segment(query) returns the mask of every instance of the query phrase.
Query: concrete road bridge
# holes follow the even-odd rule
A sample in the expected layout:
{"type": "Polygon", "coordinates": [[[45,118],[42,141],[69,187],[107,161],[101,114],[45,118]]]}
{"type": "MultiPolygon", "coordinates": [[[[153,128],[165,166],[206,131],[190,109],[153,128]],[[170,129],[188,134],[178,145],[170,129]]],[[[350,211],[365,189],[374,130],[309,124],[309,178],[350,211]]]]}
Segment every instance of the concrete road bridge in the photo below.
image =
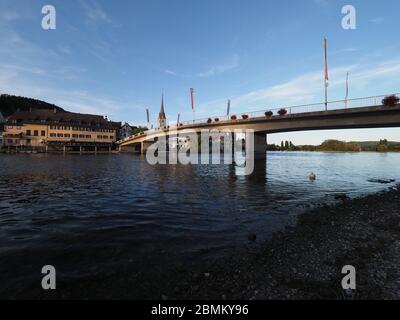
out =
{"type": "MultiPolygon", "coordinates": [[[[254,149],[256,153],[266,155],[266,135],[275,133],[316,130],[341,129],[373,128],[396,127],[400,126],[400,104],[389,106],[383,105],[383,99],[389,95],[369,97],[323,103],[286,107],[271,110],[267,109],[262,111],[250,112],[235,115],[188,121],[151,130],[129,137],[117,142],[120,151],[144,153],[149,145],[162,136],[176,136],[188,129],[193,130],[199,133],[203,130],[215,130],[222,131],[227,129],[232,131],[237,130],[254,130],[254,149]],[[278,114],[281,109],[285,109],[287,113],[282,112],[278,114]]],[[[400,98],[400,93],[394,95],[400,98]]]]}

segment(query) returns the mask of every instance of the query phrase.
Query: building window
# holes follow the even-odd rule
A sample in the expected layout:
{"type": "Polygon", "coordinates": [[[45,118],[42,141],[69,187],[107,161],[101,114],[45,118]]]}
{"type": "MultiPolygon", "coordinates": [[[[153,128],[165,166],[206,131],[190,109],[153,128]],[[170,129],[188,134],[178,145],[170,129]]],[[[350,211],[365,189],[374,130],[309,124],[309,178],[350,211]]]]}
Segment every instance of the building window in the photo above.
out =
{"type": "Polygon", "coordinates": [[[80,138],[82,139],[85,138],[85,135],[80,134],[79,137],[80,138]]]}
{"type": "Polygon", "coordinates": [[[45,133],[45,131],[41,131],[41,135],[43,138],[46,134],[45,133]]]}
{"type": "Polygon", "coordinates": [[[70,138],[70,134],[64,134],[65,139],[66,138],[70,138]]]}
{"type": "Polygon", "coordinates": [[[86,135],[86,139],[91,139],[91,135],[86,135]]]}
{"type": "Polygon", "coordinates": [[[57,136],[57,137],[61,137],[62,139],[63,135],[62,133],[58,133],[57,136]]]}
{"type": "Polygon", "coordinates": [[[56,134],[54,133],[50,133],[50,137],[56,137],[56,134]]]}
{"type": "Polygon", "coordinates": [[[38,130],[34,130],[34,136],[38,136],[38,130]]]}
{"type": "Polygon", "coordinates": [[[31,130],[27,130],[26,133],[27,136],[31,136],[31,130]]]}
{"type": "Polygon", "coordinates": [[[78,135],[77,134],[73,134],[72,137],[74,138],[78,138],[78,135]]]}

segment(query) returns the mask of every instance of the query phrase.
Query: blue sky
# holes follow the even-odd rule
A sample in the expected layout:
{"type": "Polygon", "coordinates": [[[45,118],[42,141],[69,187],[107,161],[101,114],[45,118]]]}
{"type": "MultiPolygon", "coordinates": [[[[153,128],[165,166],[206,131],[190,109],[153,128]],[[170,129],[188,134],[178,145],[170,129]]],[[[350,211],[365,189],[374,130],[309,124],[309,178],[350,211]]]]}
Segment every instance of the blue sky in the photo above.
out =
{"type": "MultiPolygon", "coordinates": [[[[149,107],[153,123],[159,110],[161,93],[164,88],[167,117],[175,122],[179,112],[184,120],[192,120],[189,93],[190,86],[196,89],[196,117],[201,118],[226,114],[226,99],[232,99],[232,114],[284,106],[323,101],[323,36],[329,39],[330,100],[343,99],[345,92],[345,73],[350,71],[350,98],[399,92],[400,53],[398,40],[400,3],[396,0],[367,1],[355,0],[283,0],[277,1],[255,0],[141,0],[126,1],[96,0],[45,0],[0,0],[0,92],[34,97],[58,104],[70,111],[108,115],[110,119],[138,124],[146,124],[145,107],[149,107]],[[57,30],[45,31],[41,28],[42,7],[47,4],[53,4],[57,11],[57,30]],[[357,30],[344,30],[341,25],[342,7],[345,3],[353,5],[357,11],[357,30]]],[[[269,135],[269,143],[289,139],[296,144],[317,143],[329,138],[348,140],[374,140],[382,138],[400,141],[400,129],[374,129],[368,130],[327,131],[269,135]]]]}

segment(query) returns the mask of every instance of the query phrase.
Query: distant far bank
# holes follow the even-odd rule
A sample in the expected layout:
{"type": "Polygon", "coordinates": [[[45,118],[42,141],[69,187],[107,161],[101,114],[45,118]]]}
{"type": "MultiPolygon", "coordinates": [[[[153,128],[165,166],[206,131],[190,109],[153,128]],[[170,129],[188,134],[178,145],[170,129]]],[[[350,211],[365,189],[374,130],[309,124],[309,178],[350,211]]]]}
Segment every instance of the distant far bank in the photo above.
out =
{"type": "Polygon", "coordinates": [[[321,144],[316,146],[314,145],[302,145],[296,146],[290,141],[282,141],[280,145],[273,144],[267,145],[267,151],[297,151],[320,152],[383,152],[400,152],[400,142],[394,142],[383,139],[379,141],[348,142],[336,140],[326,140],[321,144]]]}

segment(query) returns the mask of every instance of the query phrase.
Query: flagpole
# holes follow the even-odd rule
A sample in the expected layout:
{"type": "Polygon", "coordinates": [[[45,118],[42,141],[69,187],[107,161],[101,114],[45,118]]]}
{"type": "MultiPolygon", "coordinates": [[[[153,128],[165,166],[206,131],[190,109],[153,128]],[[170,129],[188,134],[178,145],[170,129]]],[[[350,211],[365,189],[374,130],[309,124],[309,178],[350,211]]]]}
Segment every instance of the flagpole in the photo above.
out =
{"type": "Polygon", "coordinates": [[[347,72],[346,77],[346,89],[345,104],[345,105],[346,110],[348,106],[348,102],[349,88],[349,72],[347,72]]]}
{"type": "Polygon", "coordinates": [[[326,112],[328,108],[328,84],[326,80],[325,81],[325,108],[326,112]]]}
{"type": "Polygon", "coordinates": [[[328,108],[328,78],[329,80],[328,72],[327,53],[327,39],[328,38],[324,37],[324,77],[325,95],[325,110],[329,109],[328,108]]]}
{"type": "Polygon", "coordinates": [[[193,122],[194,124],[195,122],[195,100],[194,96],[195,92],[194,93],[194,88],[190,88],[191,105],[192,106],[193,122]]]}
{"type": "Polygon", "coordinates": [[[147,107],[146,111],[147,119],[147,127],[149,131],[150,129],[150,123],[149,114],[149,110],[147,107]]]}
{"type": "Polygon", "coordinates": [[[179,151],[179,136],[178,132],[180,125],[180,113],[178,113],[177,120],[177,126],[176,131],[177,129],[176,140],[176,144],[177,144],[176,146],[179,151]]]}

